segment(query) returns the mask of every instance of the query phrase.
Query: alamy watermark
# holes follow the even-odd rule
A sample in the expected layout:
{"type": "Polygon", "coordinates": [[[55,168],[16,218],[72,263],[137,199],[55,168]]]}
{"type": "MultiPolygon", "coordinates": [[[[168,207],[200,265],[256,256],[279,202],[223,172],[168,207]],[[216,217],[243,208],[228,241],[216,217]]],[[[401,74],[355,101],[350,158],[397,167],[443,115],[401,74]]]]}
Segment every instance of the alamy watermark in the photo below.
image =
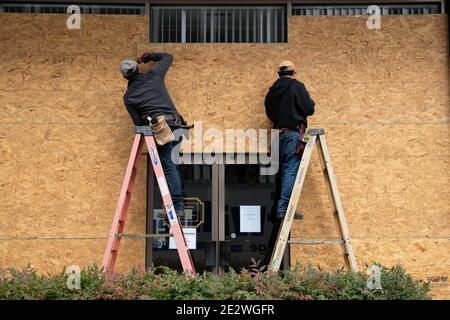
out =
{"type": "MultiPolygon", "coordinates": [[[[171,158],[174,163],[191,164],[212,164],[216,163],[237,164],[260,164],[260,175],[273,175],[277,173],[279,168],[279,130],[273,129],[226,129],[225,131],[215,128],[209,128],[203,131],[203,123],[195,120],[193,132],[193,143],[186,143],[183,147],[183,152],[180,156],[180,143],[172,151],[171,158]],[[253,152],[245,152],[250,149],[253,152]]],[[[181,137],[189,136],[188,129],[178,129],[173,132],[177,140],[181,137]]]]}
{"type": "Polygon", "coordinates": [[[67,275],[67,279],[66,284],[68,289],[74,290],[77,289],[81,289],[81,270],[79,266],[75,265],[71,265],[66,268],[65,273],[67,275]]]}
{"type": "Polygon", "coordinates": [[[368,28],[369,29],[373,30],[374,29],[378,30],[381,29],[381,9],[379,6],[375,5],[369,5],[367,9],[367,13],[369,16],[366,23],[368,28]]]}
{"type": "Polygon", "coordinates": [[[367,270],[370,274],[369,278],[367,280],[367,288],[373,290],[380,290],[382,289],[381,282],[381,270],[379,266],[377,265],[371,265],[367,270]]]}
{"type": "Polygon", "coordinates": [[[67,9],[66,13],[71,14],[68,18],[67,17],[66,24],[67,29],[72,30],[77,29],[81,29],[81,10],[79,6],[77,5],[70,5],[67,9]]]}

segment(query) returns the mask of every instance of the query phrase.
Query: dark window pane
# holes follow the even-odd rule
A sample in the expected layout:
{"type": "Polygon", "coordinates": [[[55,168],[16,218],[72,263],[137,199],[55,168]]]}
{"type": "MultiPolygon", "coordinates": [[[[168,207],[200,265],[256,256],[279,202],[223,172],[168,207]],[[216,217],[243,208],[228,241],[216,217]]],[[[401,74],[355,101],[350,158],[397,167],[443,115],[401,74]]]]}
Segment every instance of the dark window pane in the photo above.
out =
{"type": "Polygon", "coordinates": [[[286,13],[284,8],[280,6],[276,7],[255,6],[253,7],[237,7],[221,6],[199,7],[190,6],[186,7],[160,6],[153,6],[151,9],[151,18],[152,22],[151,27],[151,42],[216,42],[220,43],[227,42],[284,42],[285,36],[280,33],[285,32],[284,22],[286,13]],[[157,23],[154,21],[161,21],[157,23]]]}
{"type": "MultiPolygon", "coordinates": [[[[330,16],[361,15],[367,15],[367,11],[368,5],[335,5],[325,6],[293,5],[292,10],[292,15],[326,15],[330,16]]],[[[418,14],[422,14],[437,13],[438,9],[438,4],[413,4],[402,4],[388,5],[390,4],[382,5],[384,4],[379,5],[382,15],[395,15],[418,14]]]]}
{"type": "MultiPolygon", "coordinates": [[[[67,9],[71,4],[59,4],[51,5],[33,4],[29,5],[23,4],[24,5],[17,4],[13,5],[5,3],[0,5],[0,11],[18,13],[42,13],[65,14],[67,13],[67,9]]],[[[132,6],[112,5],[93,6],[89,5],[79,5],[81,14],[93,14],[91,13],[100,14],[136,14],[143,15],[145,12],[145,6],[141,5],[132,6]]]]}

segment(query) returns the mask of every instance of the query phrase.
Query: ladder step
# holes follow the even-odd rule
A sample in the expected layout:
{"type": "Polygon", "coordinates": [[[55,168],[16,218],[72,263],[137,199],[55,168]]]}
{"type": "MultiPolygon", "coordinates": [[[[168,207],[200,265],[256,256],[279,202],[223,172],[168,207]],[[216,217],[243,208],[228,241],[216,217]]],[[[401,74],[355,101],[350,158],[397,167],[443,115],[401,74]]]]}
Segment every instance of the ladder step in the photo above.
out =
{"type": "Polygon", "coordinates": [[[337,239],[338,240],[289,240],[288,243],[291,244],[344,244],[344,242],[346,241],[337,239]]]}
{"type": "Polygon", "coordinates": [[[162,238],[174,236],[170,233],[152,234],[139,234],[123,233],[119,233],[115,235],[117,236],[115,237],[128,238],[134,239],[143,238],[162,238]]]}

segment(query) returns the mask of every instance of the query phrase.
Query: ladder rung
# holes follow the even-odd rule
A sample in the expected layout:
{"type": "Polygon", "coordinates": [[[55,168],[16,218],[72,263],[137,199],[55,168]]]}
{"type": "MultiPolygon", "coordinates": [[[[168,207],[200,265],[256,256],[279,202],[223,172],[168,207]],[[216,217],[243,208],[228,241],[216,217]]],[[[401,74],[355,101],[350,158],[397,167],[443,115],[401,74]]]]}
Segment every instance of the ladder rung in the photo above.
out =
{"type": "Polygon", "coordinates": [[[168,234],[170,233],[164,234],[133,234],[121,233],[117,233],[116,235],[117,237],[128,238],[160,238],[173,236],[173,234],[168,234]]]}
{"type": "Polygon", "coordinates": [[[346,241],[337,239],[338,240],[289,240],[288,243],[293,244],[344,244],[344,242],[346,241]]]}

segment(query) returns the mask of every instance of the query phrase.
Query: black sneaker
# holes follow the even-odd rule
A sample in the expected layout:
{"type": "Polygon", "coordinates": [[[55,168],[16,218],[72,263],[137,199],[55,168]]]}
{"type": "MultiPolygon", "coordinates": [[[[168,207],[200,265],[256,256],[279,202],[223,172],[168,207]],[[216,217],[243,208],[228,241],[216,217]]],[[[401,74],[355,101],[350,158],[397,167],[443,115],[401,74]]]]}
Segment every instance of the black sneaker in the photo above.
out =
{"type": "MultiPolygon", "coordinates": [[[[302,212],[298,211],[296,211],[294,215],[294,219],[297,220],[302,220],[303,218],[304,217],[302,212]]],[[[281,220],[282,219],[285,217],[285,212],[280,212],[276,214],[276,218],[281,220]]]]}

